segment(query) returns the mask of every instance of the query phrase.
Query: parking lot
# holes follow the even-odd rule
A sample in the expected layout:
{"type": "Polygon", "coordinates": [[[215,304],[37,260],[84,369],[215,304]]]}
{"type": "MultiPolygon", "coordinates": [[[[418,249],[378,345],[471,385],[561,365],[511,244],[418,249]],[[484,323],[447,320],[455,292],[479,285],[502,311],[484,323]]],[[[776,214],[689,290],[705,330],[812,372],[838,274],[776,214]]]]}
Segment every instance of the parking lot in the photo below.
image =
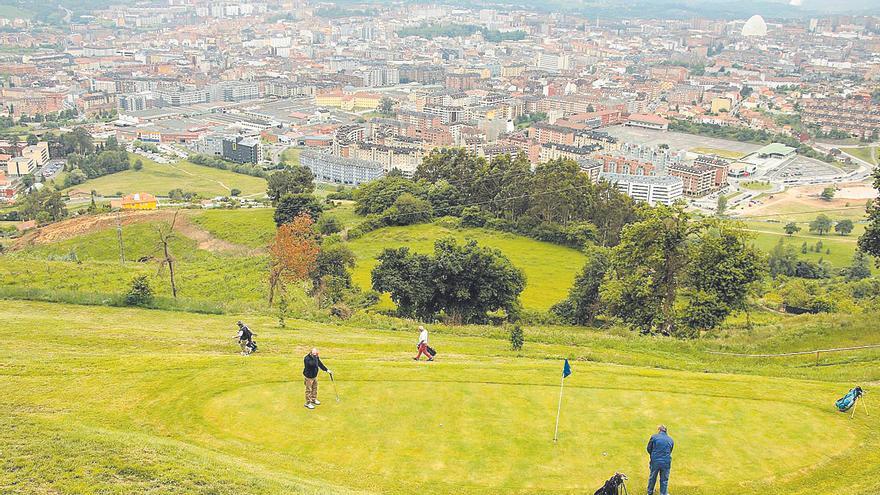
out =
{"type": "Polygon", "coordinates": [[[668,144],[672,150],[689,150],[695,148],[708,148],[732,151],[742,153],[750,153],[761,148],[759,144],[746,143],[676,132],[653,130],[633,127],[619,126],[613,126],[600,129],[621,140],[632,143],[651,146],[658,146],[662,144],[668,144]]]}

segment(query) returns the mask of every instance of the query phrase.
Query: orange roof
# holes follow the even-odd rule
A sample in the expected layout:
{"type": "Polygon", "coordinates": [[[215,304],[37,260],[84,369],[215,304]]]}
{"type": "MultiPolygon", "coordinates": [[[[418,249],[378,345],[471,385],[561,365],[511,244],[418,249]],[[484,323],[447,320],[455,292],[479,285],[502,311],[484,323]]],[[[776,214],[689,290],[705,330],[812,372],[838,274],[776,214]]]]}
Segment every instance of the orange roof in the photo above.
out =
{"type": "Polygon", "coordinates": [[[148,193],[133,193],[123,197],[122,202],[123,204],[142,203],[156,202],[156,197],[148,193]]]}

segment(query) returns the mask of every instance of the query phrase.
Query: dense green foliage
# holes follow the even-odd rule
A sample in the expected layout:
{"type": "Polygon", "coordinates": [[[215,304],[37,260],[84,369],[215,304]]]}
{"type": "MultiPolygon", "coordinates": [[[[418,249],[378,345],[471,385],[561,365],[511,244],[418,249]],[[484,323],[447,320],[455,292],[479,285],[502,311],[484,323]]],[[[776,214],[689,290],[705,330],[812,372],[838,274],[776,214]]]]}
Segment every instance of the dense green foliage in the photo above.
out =
{"type": "Polygon", "coordinates": [[[488,321],[488,312],[504,310],[511,319],[517,314],[519,295],[525,287],[525,276],[500,251],[480,246],[473,240],[460,246],[454,239],[449,238],[436,241],[433,255],[411,254],[409,248],[387,249],[379,256],[379,264],[372,271],[373,289],[380,292],[389,292],[397,305],[399,315],[430,321],[442,312],[455,324],[482,322],[488,321]]]}
{"type": "MultiPolygon", "coordinates": [[[[430,153],[417,170],[413,180],[393,175],[360,187],[354,193],[358,214],[377,214],[376,221],[362,226],[364,230],[390,224],[394,211],[389,211],[399,196],[407,193],[430,203],[430,209],[424,204],[421,215],[411,210],[409,215],[427,219],[431,214],[461,216],[464,226],[489,228],[526,235],[541,240],[579,248],[590,240],[608,246],[618,243],[622,227],[635,219],[635,205],[631,199],[606,182],[592,183],[573,160],[554,160],[541,165],[532,171],[526,156],[501,155],[488,161],[462,149],[447,149],[430,153]]],[[[407,206],[412,206],[412,200],[407,200],[407,206]]]]}
{"type": "Polygon", "coordinates": [[[229,171],[245,175],[262,178],[267,178],[269,173],[257,165],[253,164],[232,162],[218,157],[207,155],[192,155],[187,159],[194,164],[229,171]]]}
{"type": "Polygon", "coordinates": [[[734,311],[744,309],[750,286],[761,279],[764,265],[760,254],[747,244],[747,236],[734,225],[724,221],[709,219],[694,222],[680,206],[642,207],[639,213],[639,220],[623,229],[622,242],[609,250],[599,248],[588,250],[588,260],[567,299],[553,307],[552,311],[566,322],[574,324],[589,324],[601,313],[613,316],[644,333],[659,333],[686,336],[717,327],[734,311]]]}
{"type": "Polygon", "coordinates": [[[285,194],[309,194],[315,191],[314,176],[308,168],[300,166],[288,166],[283,170],[274,172],[268,176],[267,185],[267,196],[271,199],[273,203],[277,203],[285,194]]]}
{"type": "Polygon", "coordinates": [[[65,188],[80,184],[87,180],[127,170],[131,167],[128,153],[123,150],[108,150],[93,154],[86,155],[74,154],[67,155],[67,169],[69,172],[65,178],[64,183],[65,188]]]}
{"type": "MultiPolygon", "coordinates": [[[[868,225],[858,241],[858,245],[860,250],[880,260],[880,196],[872,200],[867,207],[868,221],[868,225]]],[[[880,166],[873,171],[873,182],[874,188],[880,192],[880,166]]]]}
{"type": "Polygon", "coordinates": [[[274,219],[277,226],[288,223],[302,213],[306,213],[314,220],[318,219],[323,211],[323,207],[316,197],[310,194],[292,194],[288,193],[283,195],[277,203],[274,215],[274,219]]]}
{"type": "Polygon", "coordinates": [[[67,211],[64,200],[59,192],[55,191],[51,191],[47,188],[42,188],[37,190],[32,190],[19,199],[18,206],[18,215],[21,220],[35,220],[39,223],[46,223],[59,220],[67,216],[67,211]]]}

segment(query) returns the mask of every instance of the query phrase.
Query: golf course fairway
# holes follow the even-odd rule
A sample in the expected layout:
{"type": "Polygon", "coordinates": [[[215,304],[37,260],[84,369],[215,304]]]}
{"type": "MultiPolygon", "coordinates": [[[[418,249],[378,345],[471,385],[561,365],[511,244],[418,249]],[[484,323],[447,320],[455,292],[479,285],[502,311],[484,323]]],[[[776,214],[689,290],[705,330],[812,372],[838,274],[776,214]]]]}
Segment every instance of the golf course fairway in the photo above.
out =
{"type": "Polygon", "coordinates": [[[171,312],[14,301],[3,301],[0,316],[15,323],[17,338],[0,342],[0,453],[0,493],[169,493],[229,494],[307,493],[562,494],[591,493],[616,471],[627,473],[630,493],[642,493],[647,473],[646,443],[658,424],[666,424],[676,442],[670,489],[675,495],[872,493],[880,488],[880,437],[877,418],[858,412],[854,419],[836,412],[832,403],[852,384],[848,381],[787,376],[778,368],[736,371],[737,362],[696,352],[689,344],[659,341],[658,348],[681,349],[624,360],[623,350],[602,350],[604,339],[575,344],[528,341],[521,352],[511,351],[505,340],[465,329],[437,328],[430,340],[440,353],[435,363],[414,362],[414,328],[294,321],[280,329],[272,318],[241,316],[256,332],[261,351],[250,357],[239,356],[233,338],[236,316],[210,316],[171,312]],[[321,405],[313,412],[303,407],[302,358],[313,345],[335,374],[339,400],[326,373],[319,375],[321,405]],[[565,380],[558,443],[552,441],[563,357],[572,359],[573,374],[565,380]]]}

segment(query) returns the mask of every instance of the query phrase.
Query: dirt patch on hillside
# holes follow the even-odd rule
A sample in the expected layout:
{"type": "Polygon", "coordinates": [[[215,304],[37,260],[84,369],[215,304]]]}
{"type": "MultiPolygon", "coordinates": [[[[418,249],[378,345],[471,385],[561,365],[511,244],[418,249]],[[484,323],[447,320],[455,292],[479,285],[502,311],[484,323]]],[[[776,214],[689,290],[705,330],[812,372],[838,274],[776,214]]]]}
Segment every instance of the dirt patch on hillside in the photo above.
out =
{"type": "MultiPolygon", "coordinates": [[[[18,250],[33,246],[57,242],[114,228],[118,225],[128,226],[140,223],[171,222],[174,216],[174,211],[166,210],[154,211],[131,211],[76,217],[42,227],[28,232],[12,244],[12,250],[18,250]]],[[[178,216],[175,228],[176,232],[197,242],[199,249],[215,252],[240,255],[249,255],[259,251],[214,237],[210,232],[193,223],[190,219],[191,213],[182,209],[178,216]]]]}
{"type": "Polygon", "coordinates": [[[820,195],[827,185],[815,185],[796,187],[791,187],[780,193],[776,193],[761,199],[761,203],[753,206],[747,206],[738,211],[744,216],[758,216],[766,214],[778,213],[779,211],[796,210],[806,212],[821,210],[850,208],[857,209],[863,209],[867,200],[877,196],[877,192],[870,184],[863,182],[838,184],[834,199],[829,201],[821,199],[820,195]]]}

